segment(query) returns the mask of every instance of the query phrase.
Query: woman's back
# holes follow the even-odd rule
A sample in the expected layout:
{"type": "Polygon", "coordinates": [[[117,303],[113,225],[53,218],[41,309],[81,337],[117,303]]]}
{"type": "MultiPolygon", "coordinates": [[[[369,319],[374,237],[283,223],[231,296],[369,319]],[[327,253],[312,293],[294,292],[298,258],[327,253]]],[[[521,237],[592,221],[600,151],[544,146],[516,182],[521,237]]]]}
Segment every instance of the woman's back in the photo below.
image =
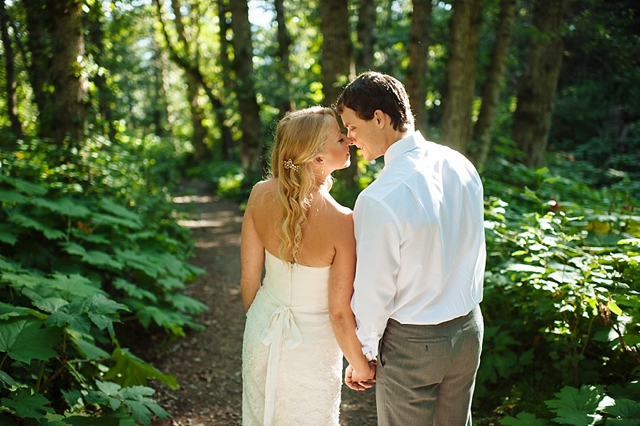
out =
{"type": "Polygon", "coordinates": [[[243,425],[283,424],[314,425],[338,425],[342,368],[342,355],[329,320],[329,294],[331,270],[336,251],[337,226],[331,226],[332,222],[351,220],[349,210],[336,208],[330,196],[317,192],[307,211],[309,217],[302,230],[302,241],[298,255],[299,263],[294,264],[276,257],[280,244],[280,225],[283,214],[277,196],[275,179],[257,184],[252,195],[250,218],[264,249],[266,271],[262,284],[247,314],[243,348],[243,425]]]}
{"type": "MultiPolygon", "coordinates": [[[[352,215],[351,210],[340,205],[325,190],[318,190],[314,195],[307,212],[307,220],[302,227],[302,239],[297,256],[299,264],[314,267],[330,266],[333,262],[337,245],[345,236],[345,232],[352,232],[352,215]]],[[[283,215],[283,208],[279,201],[277,193],[277,182],[274,178],[260,183],[254,187],[255,195],[255,203],[253,221],[257,232],[266,250],[278,257],[281,238],[280,226],[283,215]]],[[[291,261],[291,255],[287,260],[291,261]]]]}

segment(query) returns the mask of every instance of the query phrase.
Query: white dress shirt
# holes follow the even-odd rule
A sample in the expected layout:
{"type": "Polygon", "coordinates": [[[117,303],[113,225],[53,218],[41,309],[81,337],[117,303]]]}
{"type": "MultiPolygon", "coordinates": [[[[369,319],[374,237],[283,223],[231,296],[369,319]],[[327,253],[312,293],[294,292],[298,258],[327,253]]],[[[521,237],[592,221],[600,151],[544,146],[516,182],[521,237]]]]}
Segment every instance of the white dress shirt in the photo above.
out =
{"type": "Polygon", "coordinates": [[[357,263],[352,306],[357,322],[356,332],[369,359],[377,357],[378,343],[390,317],[403,324],[435,325],[467,314],[481,302],[486,255],[484,229],[483,189],[479,175],[473,165],[461,154],[447,147],[426,140],[417,132],[392,144],[384,155],[385,165],[377,179],[359,195],[354,208],[355,235],[357,243],[357,263]]]}

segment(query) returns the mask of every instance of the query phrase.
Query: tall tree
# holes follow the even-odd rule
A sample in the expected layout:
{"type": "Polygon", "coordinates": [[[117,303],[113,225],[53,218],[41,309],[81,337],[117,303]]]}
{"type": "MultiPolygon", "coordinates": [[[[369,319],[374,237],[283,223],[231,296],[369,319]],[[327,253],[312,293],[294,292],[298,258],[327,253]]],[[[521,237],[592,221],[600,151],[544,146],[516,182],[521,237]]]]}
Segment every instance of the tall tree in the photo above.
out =
{"type": "Polygon", "coordinates": [[[23,138],[22,128],[18,114],[17,105],[15,70],[14,56],[12,42],[9,33],[10,20],[9,15],[5,7],[5,0],[0,0],[0,29],[4,51],[5,67],[5,81],[7,109],[10,121],[13,137],[19,139],[23,138]]]}
{"type": "Polygon", "coordinates": [[[329,106],[336,101],[343,88],[354,74],[352,58],[352,46],[350,40],[348,4],[342,0],[326,0],[320,2],[321,22],[321,29],[323,37],[322,50],[322,66],[324,103],[329,106]]]}
{"type": "Polygon", "coordinates": [[[73,141],[80,141],[83,137],[87,106],[84,99],[88,89],[88,80],[82,71],[82,59],[85,54],[85,45],[82,12],[83,2],[79,0],[47,0],[47,10],[53,22],[51,37],[53,44],[51,63],[51,79],[54,88],[53,97],[54,107],[51,112],[53,120],[51,132],[55,142],[60,145],[67,138],[73,141]]]}
{"type": "Polygon", "coordinates": [[[230,2],[230,9],[232,16],[231,26],[233,33],[233,38],[232,42],[234,53],[233,67],[235,71],[236,81],[236,92],[241,120],[242,137],[241,142],[241,162],[245,177],[245,185],[251,185],[255,176],[262,176],[264,165],[262,157],[264,143],[260,115],[260,108],[257,101],[253,74],[253,53],[251,28],[248,13],[247,1],[235,0],[230,2]]]}
{"type": "Polygon", "coordinates": [[[533,7],[533,24],[535,31],[529,42],[524,74],[520,81],[517,96],[517,106],[514,114],[511,132],[512,139],[516,141],[517,146],[524,154],[524,164],[530,167],[537,167],[544,164],[551,121],[554,98],[562,61],[563,43],[561,35],[561,30],[566,20],[569,6],[569,0],[535,0],[533,7]]]}
{"type": "Polygon", "coordinates": [[[359,48],[356,53],[356,71],[359,73],[374,69],[374,55],[375,27],[376,21],[375,0],[360,0],[358,11],[358,21],[356,26],[359,48]]]}
{"type": "Polygon", "coordinates": [[[278,78],[282,92],[282,99],[278,102],[279,110],[279,116],[283,117],[285,113],[294,108],[294,104],[290,98],[288,79],[290,72],[290,66],[289,53],[291,42],[291,38],[286,26],[286,22],[284,4],[283,0],[274,0],[276,13],[278,48],[278,58],[279,64],[278,69],[278,78]]]}
{"type": "Polygon", "coordinates": [[[500,96],[508,52],[512,36],[516,15],[516,0],[501,0],[499,14],[495,34],[495,40],[485,82],[482,89],[482,103],[478,118],[473,129],[473,140],[477,145],[477,150],[474,157],[474,164],[481,165],[485,163],[489,151],[499,98],[500,96]]]}
{"type": "Polygon", "coordinates": [[[52,96],[50,71],[51,67],[51,53],[50,36],[52,21],[46,7],[46,0],[22,0],[25,11],[25,18],[27,33],[26,41],[27,49],[23,52],[24,60],[27,65],[30,84],[33,91],[33,99],[39,112],[38,129],[38,137],[52,138],[53,119],[50,110],[54,109],[51,100],[52,96]]]}
{"type": "Polygon", "coordinates": [[[447,84],[443,101],[443,107],[442,132],[441,139],[443,143],[465,154],[472,135],[472,107],[474,98],[478,40],[479,42],[481,0],[453,0],[453,14],[450,24],[450,51],[447,66],[447,84]]]}
{"type": "MultiPolygon", "coordinates": [[[[222,68],[222,78],[223,86],[221,92],[222,99],[228,98],[232,87],[232,81],[230,77],[232,70],[231,61],[229,55],[229,43],[227,39],[227,35],[230,29],[227,21],[228,3],[224,0],[217,0],[219,25],[219,33],[220,53],[219,62],[222,68]]],[[[214,105],[214,113],[221,128],[221,151],[223,160],[227,161],[231,161],[235,159],[234,151],[235,147],[234,141],[230,128],[226,124],[226,116],[224,102],[220,102],[214,105]]]]}
{"type": "MultiPolygon", "coordinates": [[[[104,135],[108,136],[110,140],[115,140],[116,130],[113,124],[113,114],[112,105],[114,102],[114,96],[107,84],[107,76],[103,73],[97,73],[93,77],[93,81],[96,87],[99,121],[97,125],[101,128],[104,135]]],[[[91,7],[87,19],[88,51],[93,57],[97,65],[101,67],[105,64],[102,63],[105,53],[104,39],[105,35],[103,30],[104,14],[103,5],[99,2],[95,2],[91,7]]]]}
{"type": "MultiPolygon", "coordinates": [[[[331,105],[337,100],[344,87],[355,74],[352,58],[352,47],[350,39],[347,2],[340,0],[327,0],[320,3],[321,20],[321,30],[323,35],[322,50],[322,66],[324,105],[331,105]]],[[[356,178],[357,174],[357,152],[353,145],[350,149],[352,160],[350,167],[338,173],[341,178],[345,180],[348,190],[354,190],[357,186],[356,178]]]]}
{"type": "Polygon", "coordinates": [[[431,20],[432,4],[431,0],[412,0],[413,8],[409,38],[409,64],[407,68],[406,82],[408,95],[411,101],[415,121],[416,129],[427,135],[428,127],[428,112],[425,106],[427,94],[428,68],[427,64],[429,41],[431,26],[431,20]]]}

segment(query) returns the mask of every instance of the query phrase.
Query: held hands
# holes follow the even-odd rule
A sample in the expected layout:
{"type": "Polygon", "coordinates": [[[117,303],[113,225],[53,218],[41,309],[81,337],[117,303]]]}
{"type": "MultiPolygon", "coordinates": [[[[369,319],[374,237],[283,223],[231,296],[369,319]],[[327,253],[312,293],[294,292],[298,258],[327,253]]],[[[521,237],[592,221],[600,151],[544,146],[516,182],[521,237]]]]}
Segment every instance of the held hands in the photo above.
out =
{"type": "Polygon", "coordinates": [[[372,387],[375,381],[376,369],[376,361],[370,361],[368,365],[369,367],[368,371],[362,371],[364,372],[356,371],[350,364],[347,368],[345,372],[345,383],[350,389],[359,391],[363,391],[372,387]]]}

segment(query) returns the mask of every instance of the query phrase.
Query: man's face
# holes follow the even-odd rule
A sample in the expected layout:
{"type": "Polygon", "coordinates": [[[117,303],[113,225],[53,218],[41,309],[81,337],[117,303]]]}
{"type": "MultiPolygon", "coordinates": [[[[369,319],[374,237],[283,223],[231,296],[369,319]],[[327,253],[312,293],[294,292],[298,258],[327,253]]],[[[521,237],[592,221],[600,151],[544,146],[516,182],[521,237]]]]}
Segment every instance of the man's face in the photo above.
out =
{"type": "Polygon", "coordinates": [[[378,138],[379,129],[376,125],[376,119],[368,120],[363,120],[356,115],[355,111],[349,108],[345,107],[340,115],[344,125],[348,132],[347,135],[350,140],[350,144],[359,148],[365,160],[371,161],[381,156],[385,152],[380,152],[378,138]]]}

